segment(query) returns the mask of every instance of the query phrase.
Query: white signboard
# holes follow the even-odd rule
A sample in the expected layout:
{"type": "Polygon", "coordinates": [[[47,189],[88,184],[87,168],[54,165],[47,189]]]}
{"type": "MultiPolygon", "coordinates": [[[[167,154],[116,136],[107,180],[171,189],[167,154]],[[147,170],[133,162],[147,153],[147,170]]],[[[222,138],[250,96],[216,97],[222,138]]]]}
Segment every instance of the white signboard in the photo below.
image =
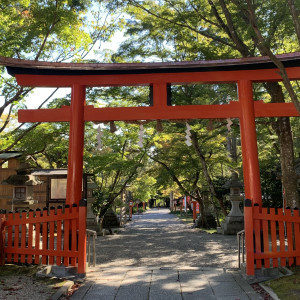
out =
{"type": "Polygon", "coordinates": [[[66,199],[66,198],[67,178],[61,178],[53,179],[52,177],[51,182],[51,199],[66,199]]]}

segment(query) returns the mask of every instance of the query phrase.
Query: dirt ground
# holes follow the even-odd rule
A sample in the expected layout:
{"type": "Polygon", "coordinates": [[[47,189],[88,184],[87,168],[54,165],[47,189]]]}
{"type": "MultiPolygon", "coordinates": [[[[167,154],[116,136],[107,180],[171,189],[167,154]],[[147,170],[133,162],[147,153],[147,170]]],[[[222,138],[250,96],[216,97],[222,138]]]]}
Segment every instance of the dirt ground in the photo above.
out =
{"type": "Polygon", "coordinates": [[[35,275],[38,270],[38,266],[33,266],[29,267],[27,266],[7,265],[0,268],[0,300],[40,300],[49,299],[63,284],[65,280],[59,280],[55,278],[39,278],[35,276],[35,275]]]}

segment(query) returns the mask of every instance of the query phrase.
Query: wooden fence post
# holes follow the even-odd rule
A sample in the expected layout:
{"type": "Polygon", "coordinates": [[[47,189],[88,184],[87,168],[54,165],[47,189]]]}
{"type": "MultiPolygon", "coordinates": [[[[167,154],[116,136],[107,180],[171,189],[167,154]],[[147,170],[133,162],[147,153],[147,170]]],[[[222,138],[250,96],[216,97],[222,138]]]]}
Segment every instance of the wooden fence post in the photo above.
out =
{"type": "Polygon", "coordinates": [[[4,223],[6,218],[5,219],[5,214],[0,211],[0,266],[3,266],[5,263],[5,255],[4,251],[5,241],[5,227],[4,223]]]}
{"type": "MultiPolygon", "coordinates": [[[[295,248],[296,250],[300,250],[300,222],[294,224],[294,232],[295,244],[295,248]]],[[[298,208],[294,208],[294,217],[299,218],[299,210],[298,208]]],[[[296,265],[300,266],[300,255],[298,256],[296,256],[296,265]]]]}
{"type": "Polygon", "coordinates": [[[245,231],[246,254],[246,271],[247,275],[253,276],[254,274],[254,255],[253,228],[253,214],[252,201],[249,199],[245,199],[244,210],[245,231]]]}
{"type": "Polygon", "coordinates": [[[78,274],[85,274],[86,272],[86,223],[87,205],[87,201],[86,199],[82,199],[79,203],[79,220],[78,225],[79,223],[78,234],[78,274]]]}

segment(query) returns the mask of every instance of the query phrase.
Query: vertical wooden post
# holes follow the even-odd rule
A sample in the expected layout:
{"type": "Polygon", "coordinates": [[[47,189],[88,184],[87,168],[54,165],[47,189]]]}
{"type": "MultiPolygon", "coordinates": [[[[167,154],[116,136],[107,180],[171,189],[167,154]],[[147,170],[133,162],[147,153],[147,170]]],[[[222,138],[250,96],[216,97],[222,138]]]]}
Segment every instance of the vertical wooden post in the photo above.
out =
{"type": "MultiPolygon", "coordinates": [[[[21,248],[22,250],[26,248],[26,223],[27,211],[25,210],[23,210],[21,214],[22,222],[23,220],[21,227],[21,248]]],[[[20,259],[21,263],[25,263],[25,254],[21,254],[20,259]]]]}
{"type": "Polygon", "coordinates": [[[133,203],[131,200],[129,203],[129,219],[131,220],[132,219],[133,207],[133,203]]]}
{"type": "MultiPolygon", "coordinates": [[[[34,211],[31,209],[30,208],[28,215],[28,220],[31,221],[33,221],[29,223],[28,234],[28,250],[30,251],[32,250],[33,242],[33,224],[32,222],[34,222],[34,211]]],[[[29,254],[28,256],[27,254],[27,262],[28,264],[32,264],[32,258],[33,256],[29,254]]]]}
{"type": "Polygon", "coordinates": [[[5,263],[5,255],[4,251],[5,239],[5,224],[4,226],[5,218],[5,214],[2,214],[1,210],[0,213],[0,266],[3,266],[5,263]]]}
{"type": "Polygon", "coordinates": [[[245,219],[245,233],[246,253],[246,271],[247,275],[252,276],[254,275],[254,245],[253,236],[254,232],[253,219],[253,212],[252,201],[248,199],[245,199],[244,213],[245,219]]]}
{"type": "MultiPolygon", "coordinates": [[[[63,250],[62,249],[62,220],[60,217],[57,221],[57,244],[56,249],[59,251],[63,250]]],[[[58,206],[57,209],[57,216],[61,217],[62,213],[62,206],[58,206]]],[[[61,256],[57,256],[56,259],[56,265],[60,266],[62,262],[61,256]]]]}
{"type": "Polygon", "coordinates": [[[157,83],[153,84],[153,103],[155,108],[161,111],[162,110],[166,110],[167,108],[167,84],[165,83],[157,83]]]}
{"type": "Polygon", "coordinates": [[[65,255],[63,260],[64,262],[64,266],[67,267],[69,266],[69,261],[68,252],[65,250],[70,250],[70,221],[71,209],[69,204],[66,204],[65,206],[64,219],[64,226],[63,230],[64,234],[64,251],[65,255]]]}
{"type": "MultiPolygon", "coordinates": [[[[35,234],[35,249],[38,250],[40,249],[40,235],[41,223],[39,222],[35,222],[36,233],[35,234]]],[[[35,217],[40,220],[41,218],[41,209],[37,208],[39,209],[36,209],[36,213],[35,217]]],[[[34,263],[37,264],[41,263],[40,262],[39,258],[39,254],[36,254],[34,259],[34,263]]]]}
{"type": "Polygon", "coordinates": [[[78,205],[80,200],[82,197],[82,189],[83,167],[83,159],[84,137],[84,116],[85,94],[85,86],[79,85],[72,85],[71,110],[70,130],[69,141],[68,166],[67,187],[67,191],[66,204],[70,205],[74,203],[78,205]]]}
{"type": "Polygon", "coordinates": [[[193,210],[193,223],[197,222],[196,221],[196,201],[194,200],[192,200],[193,210]]]}
{"type": "Polygon", "coordinates": [[[252,82],[248,80],[242,80],[238,82],[238,95],[241,108],[240,128],[241,134],[242,148],[243,168],[244,174],[245,194],[245,198],[253,200],[253,204],[258,203],[260,207],[262,203],[260,177],[257,143],[255,120],[254,105],[253,99],[252,82]]]}
{"type": "MultiPolygon", "coordinates": [[[[42,250],[49,250],[48,249],[48,222],[44,222],[43,220],[42,227],[42,250]]],[[[48,256],[43,254],[42,257],[42,264],[46,265],[49,261],[48,260],[48,256]]],[[[43,217],[44,219],[47,215],[48,217],[48,210],[45,206],[45,208],[43,208],[43,217]]],[[[45,254],[46,251],[44,251],[45,254]]]]}
{"type": "Polygon", "coordinates": [[[87,201],[86,199],[82,199],[79,203],[79,226],[78,231],[79,229],[78,236],[78,274],[85,274],[86,272],[86,225],[87,205],[87,201]]]}

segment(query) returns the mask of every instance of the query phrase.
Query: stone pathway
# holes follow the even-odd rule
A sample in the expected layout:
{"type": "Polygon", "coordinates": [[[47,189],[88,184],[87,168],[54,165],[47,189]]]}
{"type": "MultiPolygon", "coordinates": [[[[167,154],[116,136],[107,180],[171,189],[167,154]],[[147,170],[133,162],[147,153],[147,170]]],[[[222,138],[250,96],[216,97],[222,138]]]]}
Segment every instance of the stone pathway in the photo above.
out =
{"type": "Polygon", "coordinates": [[[237,264],[237,247],[236,236],[225,236],[205,233],[181,223],[177,218],[166,209],[153,209],[142,215],[136,215],[131,223],[118,235],[99,237],[97,241],[97,266],[88,270],[86,280],[82,287],[74,293],[71,299],[103,299],[138,300],[143,299],[147,300],[188,299],[261,299],[244,279],[236,268],[237,264]]]}
{"type": "Polygon", "coordinates": [[[118,235],[110,235],[98,238],[97,243],[97,264],[103,267],[135,266],[140,267],[144,266],[151,267],[174,267],[176,268],[189,266],[237,268],[237,240],[236,236],[226,236],[214,234],[209,234],[182,223],[177,217],[169,213],[168,209],[159,208],[148,211],[144,214],[133,216],[133,221],[118,235]]]}

